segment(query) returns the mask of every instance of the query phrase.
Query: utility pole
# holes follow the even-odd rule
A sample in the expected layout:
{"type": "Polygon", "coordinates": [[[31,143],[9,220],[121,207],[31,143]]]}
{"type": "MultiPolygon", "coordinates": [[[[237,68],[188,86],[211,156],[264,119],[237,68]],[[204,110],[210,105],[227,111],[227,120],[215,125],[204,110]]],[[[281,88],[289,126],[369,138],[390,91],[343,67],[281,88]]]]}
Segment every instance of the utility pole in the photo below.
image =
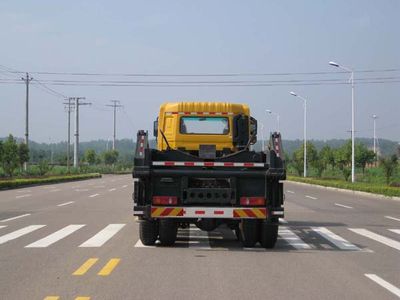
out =
{"type": "Polygon", "coordinates": [[[375,160],[377,160],[377,156],[376,141],[377,137],[376,136],[376,120],[378,117],[375,113],[373,116],[372,114],[373,122],[373,149],[375,156],[375,160]]]}
{"type": "MultiPolygon", "coordinates": [[[[20,78],[25,82],[26,86],[26,100],[25,123],[25,143],[29,150],[29,83],[34,79],[28,75],[30,74],[28,73],[26,73],[26,77],[24,78],[25,77],[20,78]]],[[[26,172],[28,163],[26,161],[24,164],[24,169],[26,172]]]]}
{"type": "Polygon", "coordinates": [[[110,105],[106,105],[106,106],[111,107],[113,107],[113,145],[112,149],[115,150],[116,138],[116,111],[117,107],[122,107],[124,106],[120,105],[120,101],[116,100],[109,100],[114,104],[110,105]]]}
{"type": "Polygon", "coordinates": [[[89,105],[92,103],[85,102],[81,102],[79,101],[85,99],[85,97],[72,97],[74,98],[70,98],[75,101],[75,134],[74,153],[74,167],[77,168],[79,167],[79,155],[78,157],[79,151],[79,106],[82,105],[89,105]]]}
{"type": "Polygon", "coordinates": [[[67,105],[68,121],[68,126],[67,149],[67,167],[68,173],[70,170],[70,157],[71,159],[70,150],[71,150],[70,143],[70,121],[71,111],[74,106],[74,103],[71,101],[74,100],[72,97],[68,97],[68,102],[64,102],[65,105],[67,105]]]}

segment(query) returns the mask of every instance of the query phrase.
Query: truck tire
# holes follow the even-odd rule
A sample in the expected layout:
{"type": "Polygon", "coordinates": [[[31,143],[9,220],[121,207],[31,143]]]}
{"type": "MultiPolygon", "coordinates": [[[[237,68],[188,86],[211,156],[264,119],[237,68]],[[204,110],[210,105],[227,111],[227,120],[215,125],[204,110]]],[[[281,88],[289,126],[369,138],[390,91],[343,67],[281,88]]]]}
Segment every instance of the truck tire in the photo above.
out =
{"type": "Polygon", "coordinates": [[[139,224],[139,231],[140,239],[143,244],[147,246],[154,245],[157,239],[158,233],[158,225],[156,221],[145,220],[141,220],[139,224]]]}
{"type": "Polygon", "coordinates": [[[170,246],[174,244],[176,240],[177,234],[177,229],[178,229],[177,225],[175,221],[170,219],[161,219],[159,225],[159,239],[161,243],[161,245],[166,246],[170,246]]]}
{"type": "Polygon", "coordinates": [[[253,219],[244,219],[242,220],[241,233],[241,241],[243,246],[246,247],[254,247],[254,245],[258,242],[259,238],[259,228],[257,220],[253,219]]]}
{"type": "Polygon", "coordinates": [[[260,225],[260,244],[265,248],[269,249],[274,247],[276,243],[278,235],[278,229],[279,225],[277,224],[271,224],[264,221],[262,221],[260,225]]]}

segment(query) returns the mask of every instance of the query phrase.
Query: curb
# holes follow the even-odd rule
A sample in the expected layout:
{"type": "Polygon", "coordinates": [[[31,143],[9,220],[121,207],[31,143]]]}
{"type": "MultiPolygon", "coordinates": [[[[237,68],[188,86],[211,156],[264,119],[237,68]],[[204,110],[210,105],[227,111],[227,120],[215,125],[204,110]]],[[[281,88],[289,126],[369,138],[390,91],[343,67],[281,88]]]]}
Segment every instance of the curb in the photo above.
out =
{"type": "Polygon", "coordinates": [[[383,199],[385,200],[400,201],[400,197],[393,197],[376,194],[360,191],[344,189],[332,187],[322,186],[323,185],[312,184],[294,181],[289,180],[285,180],[291,183],[298,184],[298,185],[311,186],[322,189],[326,189],[328,190],[341,192],[354,195],[366,196],[366,197],[383,199]]]}

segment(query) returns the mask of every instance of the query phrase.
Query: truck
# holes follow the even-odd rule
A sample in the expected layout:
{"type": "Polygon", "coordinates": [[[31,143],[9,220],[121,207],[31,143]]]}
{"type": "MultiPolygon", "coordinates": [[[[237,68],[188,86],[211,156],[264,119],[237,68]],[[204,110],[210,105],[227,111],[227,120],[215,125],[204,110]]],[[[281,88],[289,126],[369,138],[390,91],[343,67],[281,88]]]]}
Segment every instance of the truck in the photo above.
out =
{"type": "Polygon", "coordinates": [[[283,181],[286,177],[280,132],[271,133],[268,148],[257,151],[252,149],[257,141],[257,120],[251,116],[248,105],[222,102],[178,102],[161,104],[157,119],[154,122],[153,133],[156,140],[156,147],[151,148],[147,130],[138,130],[133,172],[133,214],[139,222],[139,234],[141,242],[145,245],[159,244],[165,246],[170,246],[176,243],[178,228],[186,228],[192,224],[204,231],[211,231],[222,225],[229,227],[245,247],[254,247],[257,243],[266,248],[273,248],[277,242],[279,219],[284,217],[284,202],[283,181]]]}

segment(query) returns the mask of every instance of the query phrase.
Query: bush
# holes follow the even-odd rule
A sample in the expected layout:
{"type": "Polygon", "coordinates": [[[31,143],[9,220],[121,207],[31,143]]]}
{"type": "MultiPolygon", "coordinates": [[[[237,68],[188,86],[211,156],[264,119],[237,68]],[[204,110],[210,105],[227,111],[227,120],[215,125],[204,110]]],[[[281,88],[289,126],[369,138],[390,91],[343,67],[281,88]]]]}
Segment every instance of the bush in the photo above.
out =
{"type": "Polygon", "coordinates": [[[22,186],[43,184],[63,182],[81,180],[93,178],[100,178],[102,174],[96,173],[91,173],[87,174],[72,175],[60,176],[54,176],[43,178],[28,178],[16,179],[4,180],[0,180],[0,189],[4,189],[17,188],[22,186]]]}

